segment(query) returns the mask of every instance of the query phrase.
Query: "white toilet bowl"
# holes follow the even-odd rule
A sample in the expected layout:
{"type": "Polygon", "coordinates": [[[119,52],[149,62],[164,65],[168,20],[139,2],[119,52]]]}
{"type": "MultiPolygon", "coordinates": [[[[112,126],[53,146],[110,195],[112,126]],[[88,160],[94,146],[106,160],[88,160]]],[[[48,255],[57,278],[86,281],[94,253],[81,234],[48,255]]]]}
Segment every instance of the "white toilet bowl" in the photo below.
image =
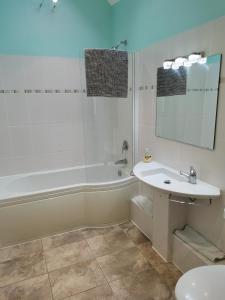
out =
{"type": "Polygon", "coordinates": [[[189,271],[182,276],[177,283],[175,290],[176,299],[179,300],[225,300],[225,265],[218,265],[216,266],[205,266],[193,269],[189,271]]]}

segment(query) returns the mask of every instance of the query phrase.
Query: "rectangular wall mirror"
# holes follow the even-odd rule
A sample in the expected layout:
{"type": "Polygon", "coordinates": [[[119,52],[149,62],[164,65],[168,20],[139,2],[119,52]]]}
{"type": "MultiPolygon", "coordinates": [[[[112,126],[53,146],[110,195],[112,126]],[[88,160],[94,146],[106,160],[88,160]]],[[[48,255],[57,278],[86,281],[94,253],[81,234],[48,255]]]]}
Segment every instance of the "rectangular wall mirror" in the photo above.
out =
{"type": "Polygon", "coordinates": [[[170,69],[166,70],[159,67],[157,77],[157,103],[156,132],[156,136],[181,142],[213,150],[214,148],[217,109],[218,95],[220,74],[221,62],[221,54],[207,57],[207,64],[196,63],[189,67],[181,67],[177,70],[170,69]]]}

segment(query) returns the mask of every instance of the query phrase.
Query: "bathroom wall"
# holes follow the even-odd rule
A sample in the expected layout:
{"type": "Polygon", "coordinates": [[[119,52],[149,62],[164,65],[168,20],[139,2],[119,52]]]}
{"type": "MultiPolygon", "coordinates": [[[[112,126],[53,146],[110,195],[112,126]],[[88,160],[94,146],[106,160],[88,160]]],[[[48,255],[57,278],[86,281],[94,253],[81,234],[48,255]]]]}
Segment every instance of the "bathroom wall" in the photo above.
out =
{"type": "Polygon", "coordinates": [[[179,170],[188,170],[191,164],[195,167],[199,178],[217,186],[221,188],[223,193],[221,199],[213,200],[212,207],[189,208],[188,217],[188,223],[225,251],[225,221],[223,218],[223,212],[225,204],[225,100],[225,66],[223,60],[221,75],[221,81],[219,95],[216,137],[215,147],[214,151],[206,150],[189,145],[156,137],[155,134],[156,101],[156,80],[157,68],[161,66],[165,58],[171,58],[197,51],[205,51],[207,55],[222,53],[223,57],[225,54],[225,44],[224,40],[225,32],[225,17],[221,17],[216,20],[186,32],[164,40],[136,53],[136,61],[135,65],[136,73],[136,100],[139,106],[139,161],[143,158],[144,149],[148,147],[153,155],[154,159],[166,164],[179,170]]]}
{"type": "Polygon", "coordinates": [[[164,0],[121,0],[112,7],[112,20],[113,36],[114,42],[123,39],[128,39],[128,48],[132,51],[144,48],[158,41],[176,34],[190,29],[221,16],[225,15],[225,4],[224,0],[197,0],[199,1],[191,0],[187,1],[177,0],[170,1],[164,0]]]}

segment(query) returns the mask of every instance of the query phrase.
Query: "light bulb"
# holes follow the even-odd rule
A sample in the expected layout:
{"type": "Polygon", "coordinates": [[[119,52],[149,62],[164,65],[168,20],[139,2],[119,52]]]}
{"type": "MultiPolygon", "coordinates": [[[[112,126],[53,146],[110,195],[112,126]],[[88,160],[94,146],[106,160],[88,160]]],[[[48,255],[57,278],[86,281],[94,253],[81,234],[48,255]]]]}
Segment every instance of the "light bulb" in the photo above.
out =
{"type": "Polygon", "coordinates": [[[199,59],[198,62],[200,64],[206,64],[207,62],[207,57],[203,57],[199,59]]]}
{"type": "Polygon", "coordinates": [[[180,66],[178,64],[174,63],[172,65],[172,69],[174,70],[178,70],[180,66]]]}
{"type": "Polygon", "coordinates": [[[170,69],[173,63],[173,62],[169,60],[165,60],[167,61],[164,61],[163,66],[164,69],[170,69]]]}
{"type": "Polygon", "coordinates": [[[196,63],[200,60],[198,59],[202,59],[200,58],[202,57],[200,53],[193,53],[189,55],[188,60],[192,63],[196,63]]]}
{"type": "Polygon", "coordinates": [[[55,4],[59,1],[57,0],[52,0],[54,4],[55,2],[55,4]]]}
{"type": "Polygon", "coordinates": [[[178,57],[175,59],[175,63],[180,66],[183,66],[186,61],[187,61],[187,58],[183,57],[178,57]]]}
{"type": "Polygon", "coordinates": [[[191,62],[187,60],[188,61],[184,62],[184,67],[191,67],[192,65],[192,63],[191,62]]]}

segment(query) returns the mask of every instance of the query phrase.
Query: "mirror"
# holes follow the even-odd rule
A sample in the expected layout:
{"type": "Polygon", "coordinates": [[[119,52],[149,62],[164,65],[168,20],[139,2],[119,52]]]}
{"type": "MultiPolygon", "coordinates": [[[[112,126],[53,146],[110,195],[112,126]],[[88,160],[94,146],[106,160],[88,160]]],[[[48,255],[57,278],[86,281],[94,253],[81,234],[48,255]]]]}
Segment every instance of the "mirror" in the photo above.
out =
{"type": "Polygon", "coordinates": [[[213,150],[214,148],[216,122],[218,94],[221,62],[221,55],[208,56],[205,64],[196,63],[189,67],[181,67],[177,70],[159,68],[157,75],[157,89],[156,136],[181,142],[213,150]]]}

